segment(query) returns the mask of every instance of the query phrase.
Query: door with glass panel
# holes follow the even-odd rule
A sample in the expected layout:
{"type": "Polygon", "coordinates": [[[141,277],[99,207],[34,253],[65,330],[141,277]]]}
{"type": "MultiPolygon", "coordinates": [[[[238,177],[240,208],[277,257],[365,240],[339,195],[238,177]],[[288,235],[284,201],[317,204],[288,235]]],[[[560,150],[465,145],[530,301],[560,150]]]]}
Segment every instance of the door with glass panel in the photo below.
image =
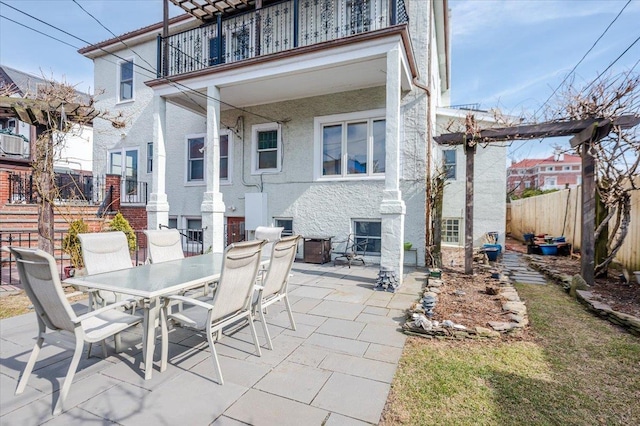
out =
{"type": "Polygon", "coordinates": [[[138,181],[138,163],[139,155],[137,148],[124,148],[117,150],[109,151],[109,173],[121,176],[121,202],[126,203],[143,203],[145,200],[145,196],[138,181]]]}

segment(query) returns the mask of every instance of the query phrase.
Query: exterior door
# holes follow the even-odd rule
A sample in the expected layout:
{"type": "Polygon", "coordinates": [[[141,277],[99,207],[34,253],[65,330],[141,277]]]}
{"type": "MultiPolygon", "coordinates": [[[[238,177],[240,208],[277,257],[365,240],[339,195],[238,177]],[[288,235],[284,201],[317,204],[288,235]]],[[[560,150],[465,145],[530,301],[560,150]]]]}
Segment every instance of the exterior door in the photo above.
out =
{"type": "Polygon", "coordinates": [[[227,246],[235,242],[245,241],[245,217],[227,217],[226,236],[227,246]]]}
{"type": "Polygon", "coordinates": [[[144,195],[139,193],[138,182],[138,148],[125,148],[109,152],[109,173],[114,174],[121,175],[121,201],[127,203],[143,202],[142,197],[144,195]]]}

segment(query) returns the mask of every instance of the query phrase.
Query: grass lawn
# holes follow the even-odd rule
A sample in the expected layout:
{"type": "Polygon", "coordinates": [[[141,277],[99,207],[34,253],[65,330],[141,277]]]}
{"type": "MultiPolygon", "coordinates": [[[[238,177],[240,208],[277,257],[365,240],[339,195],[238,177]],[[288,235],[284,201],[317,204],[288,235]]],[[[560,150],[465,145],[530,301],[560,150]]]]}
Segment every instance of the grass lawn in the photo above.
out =
{"type": "Polygon", "coordinates": [[[518,285],[518,292],[527,305],[531,326],[525,338],[496,342],[481,342],[433,341],[417,337],[408,340],[395,377],[381,425],[405,424],[414,425],[588,425],[603,424],[640,425],[640,339],[620,330],[590,313],[555,285],[540,286],[518,285]]]}

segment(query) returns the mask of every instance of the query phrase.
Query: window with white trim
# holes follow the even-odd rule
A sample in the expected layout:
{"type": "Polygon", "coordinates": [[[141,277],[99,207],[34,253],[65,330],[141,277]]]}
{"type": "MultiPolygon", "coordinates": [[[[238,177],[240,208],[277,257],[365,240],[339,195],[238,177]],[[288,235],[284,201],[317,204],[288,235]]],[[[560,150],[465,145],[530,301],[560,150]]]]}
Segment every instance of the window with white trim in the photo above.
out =
{"type": "Polygon", "coordinates": [[[443,150],[443,162],[445,175],[445,179],[450,180],[456,180],[456,150],[443,150]]]}
{"type": "Polygon", "coordinates": [[[375,110],[348,114],[320,117],[315,118],[315,129],[317,149],[316,168],[316,178],[358,178],[378,176],[383,176],[386,168],[386,122],[383,110],[375,110]]]}
{"type": "Polygon", "coordinates": [[[152,173],[153,167],[153,142],[148,142],[147,145],[147,161],[146,159],[147,167],[147,173],[152,173]]]}
{"type": "Polygon", "coordinates": [[[274,223],[276,227],[282,227],[284,228],[281,235],[284,236],[289,236],[293,235],[293,219],[289,218],[274,218],[274,223]]]}
{"type": "Polygon", "coordinates": [[[187,138],[187,182],[203,182],[204,180],[205,167],[204,156],[204,143],[205,135],[196,135],[187,138]]]}
{"type": "Polygon", "coordinates": [[[279,172],[281,169],[281,141],[280,126],[276,123],[266,123],[252,126],[252,173],[255,174],[274,172],[279,172]]]}
{"type": "Polygon", "coordinates": [[[441,238],[442,242],[447,243],[460,243],[460,219],[454,218],[444,218],[442,222],[442,229],[441,238]]]}
{"type": "Polygon", "coordinates": [[[118,93],[118,101],[121,102],[133,100],[134,68],[134,64],[133,59],[129,60],[121,61],[118,64],[119,68],[118,93]]]}
{"type": "Polygon", "coordinates": [[[224,133],[220,132],[220,155],[219,178],[222,183],[230,183],[232,174],[231,172],[232,162],[231,158],[232,152],[231,137],[229,133],[224,133]]]}
{"type": "Polygon", "coordinates": [[[354,239],[359,251],[363,250],[367,254],[380,254],[381,250],[381,221],[377,220],[354,220],[353,223],[354,235],[354,239]]]}

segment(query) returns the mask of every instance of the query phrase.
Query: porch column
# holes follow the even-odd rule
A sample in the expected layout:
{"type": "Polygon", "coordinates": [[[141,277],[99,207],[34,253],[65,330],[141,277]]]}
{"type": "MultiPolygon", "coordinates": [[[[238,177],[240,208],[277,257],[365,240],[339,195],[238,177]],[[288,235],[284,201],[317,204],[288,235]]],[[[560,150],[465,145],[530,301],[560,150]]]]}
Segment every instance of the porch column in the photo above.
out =
{"type": "Polygon", "coordinates": [[[404,254],[404,221],[406,209],[400,189],[400,124],[401,66],[401,51],[397,46],[387,53],[386,94],[386,124],[385,147],[386,152],[385,165],[385,187],[380,208],[382,223],[381,271],[394,271],[399,285],[402,281],[404,254]]]}
{"type": "Polygon", "coordinates": [[[169,206],[166,191],[166,151],[165,147],[166,125],[166,99],[156,94],[154,98],[153,129],[153,149],[152,172],[152,190],[146,207],[147,213],[147,225],[148,229],[159,229],[159,225],[168,225],[168,218],[169,206]]]}
{"type": "Polygon", "coordinates": [[[205,169],[206,191],[203,195],[203,201],[201,205],[202,225],[205,229],[203,237],[203,246],[205,251],[210,247],[215,252],[222,252],[224,248],[224,217],[225,207],[220,190],[219,170],[220,158],[220,142],[219,135],[220,113],[220,89],[215,86],[208,86],[207,91],[207,133],[204,146],[206,155],[205,157],[206,165],[205,169]]]}

